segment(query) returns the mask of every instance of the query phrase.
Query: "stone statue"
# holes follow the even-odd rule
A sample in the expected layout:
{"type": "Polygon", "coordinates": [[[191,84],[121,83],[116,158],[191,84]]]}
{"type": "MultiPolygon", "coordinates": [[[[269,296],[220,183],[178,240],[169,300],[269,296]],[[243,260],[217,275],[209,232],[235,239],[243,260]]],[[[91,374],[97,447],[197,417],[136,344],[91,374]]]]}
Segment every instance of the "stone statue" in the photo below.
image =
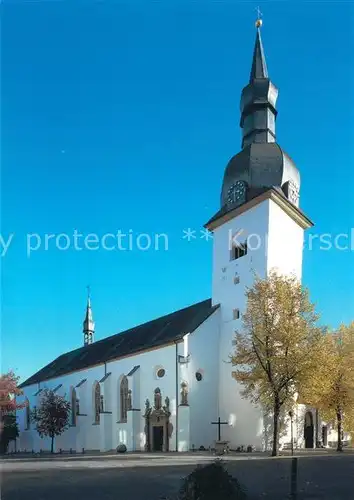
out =
{"type": "Polygon", "coordinates": [[[156,410],[160,410],[161,408],[161,392],[159,388],[156,388],[154,392],[154,406],[156,410]]]}
{"type": "Polygon", "coordinates": [[[145,412],[143,416],[144,417],[148,417],[151,413],[152,410],[149,399],[146,399],[145,404],[145,412]]]}
{"type": "Polygon", "coordinates": [[[182,382],[181,387],[181,405],[188,405],[188,388],[186,383],[184,382],[182,382]]]}

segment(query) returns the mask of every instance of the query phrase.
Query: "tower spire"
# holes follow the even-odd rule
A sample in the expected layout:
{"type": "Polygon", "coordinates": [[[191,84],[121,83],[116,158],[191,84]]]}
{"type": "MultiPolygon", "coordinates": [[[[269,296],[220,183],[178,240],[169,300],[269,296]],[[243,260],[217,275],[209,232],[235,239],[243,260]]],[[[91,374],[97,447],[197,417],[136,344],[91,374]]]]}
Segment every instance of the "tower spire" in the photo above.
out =
{"type": "MultiPolygon", "coordinates": [[[[260,29],[263,23],[262,19],[259,16],[256,22],[256,27],[257,31],[256,38],[253,55],[252,66],[250,76],[250,83],[258,78],[268,78],[268,74],[265,56],[262,42],[260,29]]],[[[262,15],[261,14],[258,8],[258,16],[262,15]]]]}
{"type": "Polygon", "coordinates": [[[248,85],[242,90],[241,105],[241,120],[240,124],[242,129],[242,149],[253,143],[268,143],[275,142],[276,138],[275,129],[275,123],[277,112],[275,107],[278,94],[278,90],[269,79],[260,30],[263,23],[260,17],[261,14],[258,8],[257,12],[258,16],[256,23],[256,38],[254,47],[250,77],[248,85]]]}
{"type": "Polygon", "coordinates": [[[267,190],[276,188],[282,191],[285,197],[296,206],[299,206],[300,174],[295,164],[289,156],[279,145],[276,141],[276,121],[277,115],[276,104],[279,91],[269,78],[261,37],[262,15],[258,7],[256,22],[255,21],[256,34],[249,81],[242,91],[240,106],[240,126],[242,130],[241,150],[230,159],[225,169],[221,193],[221,209],[209,222],[205,227],[212,227],[217,220],[221,219],[235,208],[244,204],[267,190]]]}
{"type": "Polygon", "coordinates": [[[84,341],[84,345],[88,345],[92,343],[93,342],[93,338],[95,326],[93,319],[92,309],[91,306],[90,288],[91,287],[87,286],[87,301],[85,318],[83,324],[84,341]]]}

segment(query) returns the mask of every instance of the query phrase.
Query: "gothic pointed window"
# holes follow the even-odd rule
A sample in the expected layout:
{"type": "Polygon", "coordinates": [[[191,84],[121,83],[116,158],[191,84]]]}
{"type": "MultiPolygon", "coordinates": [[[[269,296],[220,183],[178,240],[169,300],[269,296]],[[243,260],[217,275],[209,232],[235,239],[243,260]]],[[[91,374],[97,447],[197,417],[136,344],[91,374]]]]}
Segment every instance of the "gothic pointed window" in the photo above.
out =
{"type": "Polygon", "coordinates": [[[80,413],[80,402],[79,398],[76,398],[76,403],[75,401],[76,409],[76,415],[79,415],[80,413]]]}
{"type": "Polygon", "coordinates": [[[28,398],[26,398],[25,417],[26,421],[25,422],[25,429],[28,430],[30,429],[30,406],[28,398]]]}
{"type": "Polygon", "coordinates": [[[128,405],[129,393],[128,380],[126,376],[124,376],[121,381],[120,386],[120,422],[127,422],[127,415],[128,405]]]}
{"type": "Polygon", "coordinates": [[[97,381],[94,385],[94,389],[93,393],[94,397],[94,423],[99,425],[100,421],[100,417],[101,399],[101,395],[100,386],[98,382],[97,381]]]}
{"type": "Polygon", "coordinates": [[[71,397],[71,424],[72,426],[76,426],[77,404],[76,392],[75,388],[72,388],[71,397]]]}

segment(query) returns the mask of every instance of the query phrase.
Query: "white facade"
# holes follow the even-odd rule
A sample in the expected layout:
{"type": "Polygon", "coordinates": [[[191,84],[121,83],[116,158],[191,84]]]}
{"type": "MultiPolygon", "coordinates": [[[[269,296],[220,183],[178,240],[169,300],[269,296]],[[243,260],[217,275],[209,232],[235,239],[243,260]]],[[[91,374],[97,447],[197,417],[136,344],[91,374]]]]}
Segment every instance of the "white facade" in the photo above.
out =
{"type": "Polygon", "coordinates": [[[260,450],[267,446],[268,439],[265,433],[262,412],[240,396],[241,389],[232,376],[232,366],[228,361],[236,331],[240,329],[242,324],[242,315],[246,308],[245,288],[252,286],[255,276],[265,278],[273,269],[283,274],[294,274],[301,280],[304,229],[274,201],[269,197],[247,210],[243,211],[214,229],[213,272],[213,303],[220,304],[220,358],[219,373],[220,417],[231,424],[223,429],[223,435],[233,448],[252,446],[260,450]],[[232,247],[247,242],[247,254],[237,259],[232,259],[232,247]],[[235,319],[235,310],[239,311],[239,318],[235,319]]]}
{"type": "MultiPolygon", "coordinates": [[[[55,392],[71,401],[71,390],[75,388],[80,407],[75,426],[71,426],[65,433],[55,439],[55,449],[82,451],[82,449],[107,451],[115,448],[120,444],[125,444],[128,450],[145,451],[146,439],[144,412],[146,398],[153,404],[155,388],[160,388],[163,403],[166,397],[170,399],[169,438],[169,451],[187,451],[192,447],[209,446],[214,442],[216,430],[210,423],[217,417],[217,403],[218,381],[216,376],[218,363],[219,331],[219,310],[217,309],[211,316],[182,342],[151,350],[69,374],[39,384],[24,387],[24,394],[22,400],[27,397],[31,409],[39,405],[41,395],[38,391],[45,388],[54,389],[60,386],[55,392]],[[127,411],[127,422],[120,424],[120,383],[124,375],[128,375],[129,388],[132,392],[132,409],[127,411]],[[94,386],[107,374],[111,374],[99,385],[104,399],[104,411],[100,415],[100,424],[95,424],[94,397],[94,386]],[[188,392],[188,405],[181,405],[181,386],[183,382],[187,384],[188,392]],[[163,367],[166,373],[162,378],[158,378],[157,371],[163,367]],[[202,380],[196,381],[196,372],[202,373],[202,380]],[[127,374],[137,367],[131,377],[127,374]],[[189,362],[182,361],[189,358],[189,362]]],[[[20,435],[16,449],[37,451],[50,449],[50,440],[39,437],[32,424],[26,430],[26,411],[18,411],[20,435]]]]}
{"type": "MultiPolygon", "coordinates": [[[[194,448],[214,446],[218,435],[217,425],[213,424],[220,417],[222,422],[221,437],[228,441],[231,449],[251,446],[259,450],[269,447],[269,439],[261,411],[240,396],[240,387],[232,376],[232,366],[229,362],[235,331],[241,327],[241,317],[246,308],[245,289],[251,286],[256,275],[265,278],[273,268],[282,273],[293,273],[301,280],[303,238],[304,228],[292,215],[291,210],[284,210],[270,193],[257,201],[249,203],[237,210],[229,220],[219,222],[214,228],[212,283],[212,303],[219,306],[202,324],[181,341],[81,370],[34,385],[24,387],[24,398],[28,399],[31,409],[39,405],[41,395],[38,391],[45,388],[54,389],[71,402],[73,387],[79,402],[79,411],[75,424],[55,440],[55,450],[111,450],[124,443],[130,451],[146,451],[148,434],[155,431],[148,428],[144,417],[146,399],[153,406],[155,389],[159,387],[163,404],[169,397],[168,439],[164,439],[166,451],[187,451],[194,448]],[[127,413],[126,423],[121,421],[120,385],[123,377],[127,377],[131,398],[131,406],[127,413]],[[95,420],[95,401],[94,388],[97,382],[100,386],[100,393],[103,398],[103,406],[98,424],[95,420]],[[237,259],[232,258],[232,246],[246,241],[248,245],[247,254],[237,259]],[[182,383],[188,389],[187,401],[182,401],[182,383]],[[162,379],[157,374],[159,369],[166,370],[162,379]],[[235,309],[240,317],[236,320],[235,309]]],[[[49,440],[40,438],[32,426],[26,430],[26,410],[19,412],[20,437],[17,444],[17,449],[38,451],[51,448],[49,440]]],[[[303,430],[306,407],[298,406],[294,421],[294,435],[298,446],[304,446],[303,430]]],[[[290,426],[280,438],[285,447],[290,441],[290,426]]],[[[329,433],[328,443],[333,437],[329,433]]]]}

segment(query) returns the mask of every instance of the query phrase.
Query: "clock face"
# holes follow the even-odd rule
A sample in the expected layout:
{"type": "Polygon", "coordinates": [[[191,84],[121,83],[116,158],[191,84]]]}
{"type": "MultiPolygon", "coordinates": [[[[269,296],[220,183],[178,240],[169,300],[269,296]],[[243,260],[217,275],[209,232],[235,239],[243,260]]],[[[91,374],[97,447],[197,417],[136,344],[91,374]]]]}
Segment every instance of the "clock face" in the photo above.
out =
{"type": "Polygon", "coordinates": [[[228,191],[227,196],[227,200],[229,204],[239,203],[245,201],[246,187],[245,182],[241,181],[237,181],[232,185],[231,185],[228,191]]]}
{"type": "Polygon", "coordinates": [[[288,197],[291,202],[296,205],[298,205],[299,199],[299,189],[297,185],[294,182],[290,181],[289,182],[288,197]]]}

